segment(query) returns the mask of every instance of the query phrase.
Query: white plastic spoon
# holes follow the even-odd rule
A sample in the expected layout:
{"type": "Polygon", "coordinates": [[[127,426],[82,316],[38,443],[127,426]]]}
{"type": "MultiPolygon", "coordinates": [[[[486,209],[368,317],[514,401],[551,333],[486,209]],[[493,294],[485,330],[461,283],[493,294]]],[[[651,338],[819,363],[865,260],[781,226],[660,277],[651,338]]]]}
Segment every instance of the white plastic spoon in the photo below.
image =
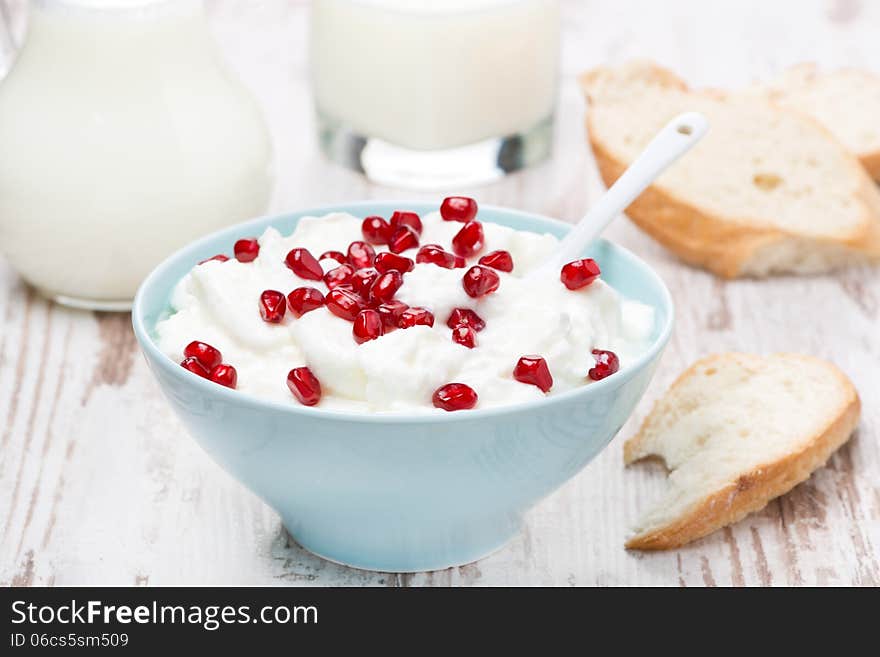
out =
{"type": "Polygon", "coordinates": [[[548,261],[534,270],[530,276],[546,274],[548,269],[556,269],[581,256],[586,247],[600,235],[615,217],[619,215],[639,194],[673,163],[695,145],[707,132],[709,125],[705,117],[698,112],[687,112],[678,116],[667,124],[651,141],[641,154],[561,241],[558,249],[548,261]]]}

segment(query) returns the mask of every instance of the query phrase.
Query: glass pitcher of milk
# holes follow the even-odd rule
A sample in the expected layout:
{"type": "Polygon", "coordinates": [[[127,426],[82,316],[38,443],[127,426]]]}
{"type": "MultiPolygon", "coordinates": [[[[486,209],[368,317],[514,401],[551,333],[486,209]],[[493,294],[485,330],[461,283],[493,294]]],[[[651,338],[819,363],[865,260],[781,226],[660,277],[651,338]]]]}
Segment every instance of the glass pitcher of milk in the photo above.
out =
{"type": "Polygon", "coordinates": [[[543,159],[550,152],[554,109],[556,101],[560,38],[559,1],[551,0],[313,0],[311,17],[310,50],[313,86],[321,145],[329,158],[362,172],[372,179],[392,186],[443,189],[485,182],[543,159]]]}
{"type": "Polygon", "coordinates": [[[0,81],[0,250],[19,273],[43,294],[65,304],[87,308],[119,310],[129,307],[139,283],[155,265],[177,248],[203,234],[266,211],[271,191],[271,145],[265,124],[256,103],[225,66],[210,33],[201,3],[193,0],[38,0],[31,4],[26,37],[6,78],[0,81]]]}

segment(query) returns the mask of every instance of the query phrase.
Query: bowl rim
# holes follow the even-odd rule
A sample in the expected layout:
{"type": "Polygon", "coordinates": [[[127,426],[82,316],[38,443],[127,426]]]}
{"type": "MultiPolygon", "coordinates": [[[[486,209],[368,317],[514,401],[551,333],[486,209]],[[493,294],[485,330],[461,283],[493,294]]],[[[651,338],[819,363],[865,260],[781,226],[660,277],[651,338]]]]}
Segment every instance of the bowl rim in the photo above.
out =
{"type": "MultiPolygon", "coordinates": [[[[579,397],[588,398],[608,388],[622,384],[660,355],[670,338],[675,318],[675,308],[672,297],[664,281],[650,265],[627,248],[603,238],[597,239],[640,265],[659,290],[662,302],[666,309],[666,321],[653,342],[638,358],[613,376],[541,399],[514,404],[474,409],[467,412],[444,412],[348,411],[318,408],[266,399],[215,384],[181,367],[158,348],[145,324],[144,307],[146,293],[185,252],[196,250],[228,233],[244,234],[250,227],[262,226],[264,230],[271,222],[290,217],[320,216],[333,212],[349,212],[357,217],[360,210],[378,205],[393,205],[410,208],[421,213],[437,211],[435,204],[421,200],[375,199],[322,205],[306,209],[267,214],[219,229],[190,242],[173,252],[151,271],[138,288],[132,306],[132,324],[135,336],[146,356],[184,384],[200,387],[204,393],[217,396],[219,400],[287,413],[294,417],[301,415],[314,419],[323,418],[336,421],[362,423],[423,424],[441,422],[459,422],[515,414],[564,403],[579,397]]],[[[537,213],[482,203],[480,209],[548,224],[570,231],[573,224],[537,213]]]]}

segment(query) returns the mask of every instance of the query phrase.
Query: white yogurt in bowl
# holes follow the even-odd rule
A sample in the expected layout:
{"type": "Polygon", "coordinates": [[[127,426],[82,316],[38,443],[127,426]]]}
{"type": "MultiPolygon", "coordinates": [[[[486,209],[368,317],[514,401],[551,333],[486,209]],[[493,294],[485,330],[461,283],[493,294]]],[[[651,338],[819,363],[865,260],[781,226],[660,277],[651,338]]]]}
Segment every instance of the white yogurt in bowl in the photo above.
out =
{"type": "MultiPolygon", "coordinates": [[[[293,248],[306,248],[316,257],[329,250],[345,252],[351,242],[364,239],[361,228],[363,218],[341,212],[318,217],[304,217],[288,237],[269,227],[259,238],[259,255],[252,262],[209,261],[194,267],[177,285],[171,297],[172,314],[156,324],[157,345],[170,358],[181,362],[187,345],[195,339],[216,347],[237,371],[236,389],[259,398],[297,404],[286,382],[291,369],[307,366],[321,384],[320,408],[358,412],[440,413],[431,400],[437,388],[452,382],[465,384],[478,394],[477,408],[489,408],[540,399],[592,383],[588,372],[596,366],[595,349],[614,351],[623,369],[647,350],[654,326],[653,308],[625,298],[600,278],[580,289],[570,290],[560,282],[558,273],[544,277],[524,277],[552,253],[559,242],[553,235],[521,231],[491,223],[482,223],[486,245],[460,268],[447,269],[430,263],[418,263],[404,277],[395,298],[410,306],[426,307],[434,315],[434,324],[400,328],[360,344],[352,336],[353,324],[321,307],[297,317],[289,308],[280,323],[265,322],[258,307],[263,290],[277,290],[286,295],[297,287],[313,287],[325,294],[330,290],[324,282],[299,278],[284,262],[293,248]],[[512,272],[498,271],[498,290],[476,298],[469,296],[462,283],[463,276],[483,255],[498,250],[508,251],[514,263],[512,272]],[[473,309],[486,324],[476,335],[473,349],[454,342],[447,321],[455,308],[473,309]],[[547,393],[513,376],[518,360],[528,354],[544,358],[554,381],[547,393]]],[[[437,244],[451,252],[453,237],[464,227],[459,221],[445,221],[437,211],[421,217],[420,245],[437,244]]],[[[320,266],[326,272],[340,265],[335,260],[323,259],[320,266]]],[[[417,247],[399,254],[416,261],[417,247]]],[[[373,245],[378,254],[388,247],[373,245]]]]}

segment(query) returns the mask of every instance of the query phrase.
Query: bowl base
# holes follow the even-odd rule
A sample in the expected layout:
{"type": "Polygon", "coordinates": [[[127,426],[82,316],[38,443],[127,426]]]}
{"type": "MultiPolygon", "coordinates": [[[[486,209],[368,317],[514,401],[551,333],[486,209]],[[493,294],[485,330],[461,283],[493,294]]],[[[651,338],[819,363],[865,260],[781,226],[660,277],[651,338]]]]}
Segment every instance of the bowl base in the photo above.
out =
{"type": "Polygon", "coordinates": [[[413,573],[444,570],[469,564],[489,556],[502,548],[521,531],[519,524],[511,530],[492,536],[480,536],[481,540],[466,544],[457,540],[454,550],[449,546],[425,548],[416,552],[404,545],[387,545],[382,551],[364,552],[354,539],[351,543],[335,545],[313,542],[292,531],[290,527],[297,524],[284,521],[284,526],[291,539],[306,551],[324,560],[347,567],[367,571],[386,573],[413,573]]]}

